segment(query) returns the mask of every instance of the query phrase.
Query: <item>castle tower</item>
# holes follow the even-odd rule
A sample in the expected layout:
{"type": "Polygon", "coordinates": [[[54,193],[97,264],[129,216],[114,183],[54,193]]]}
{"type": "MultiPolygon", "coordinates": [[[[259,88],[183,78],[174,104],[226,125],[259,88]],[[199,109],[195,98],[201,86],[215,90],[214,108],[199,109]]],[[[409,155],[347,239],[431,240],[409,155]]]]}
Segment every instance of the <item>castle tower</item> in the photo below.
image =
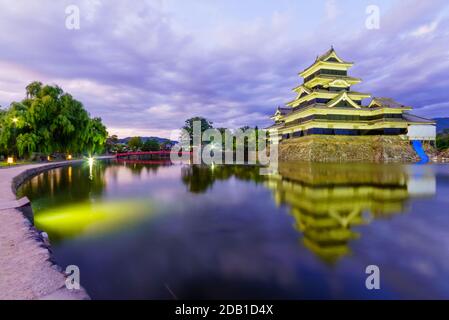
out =
{"type": "Polygon", "coordinates": [[[413,108],[400,104],[389,98],[372,98],[370,93],[360,92],[353,90],[353,86],[359,84],[362,80],[348,74],[349,69],[353,66],[353,62],[348,62],[339,57],[335,50],[332,48],[325,53],[317,57],[313,64],[298,74],[303,80],[302,84],[293,89],[296,95],[295,99],[278,108],[271,118],[275,123],[268,129],[272,135],[277,134],[280,142],[293,140],[308,136],[349,136],[353,139],[362,136],[389,137],[393,136],[402,141],[416,140],[420,142],[425,141],[434,143],[436,135],[436,129],[434,121],[415,116],[408,113],[413,108]],[[364,104],[364,100],[371,98],[371,103],[364,104]]]}

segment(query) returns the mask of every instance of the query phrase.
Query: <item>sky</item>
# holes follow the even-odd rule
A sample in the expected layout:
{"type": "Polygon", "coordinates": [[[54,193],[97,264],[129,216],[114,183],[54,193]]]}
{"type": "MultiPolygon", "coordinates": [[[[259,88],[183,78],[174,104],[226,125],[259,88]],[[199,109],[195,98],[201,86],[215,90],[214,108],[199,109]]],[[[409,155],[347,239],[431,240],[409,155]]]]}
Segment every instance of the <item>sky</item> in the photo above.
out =
{"type": "Polygon", "coordinates": [[[364,79],[353,90],[370,93],[376,97],[390,97],[401,103],[415,108],[414,113],[426,117],[449,117],[449,0],[313,0],[138,0],[0,0],[0,106],[5,107],[24,98],[26,85],[33,81],[58,85],[82,102],[91,115],[102,118],[110,133],[123,137],[140,135],[176,138],[177,131],[188,117],[202,116],[212,121],[216,127],[236,128],[247,125],[263,127],[270,124],[269,117],[277,108],[296,97],[291,89],[302,83],[298,73],[310,65],[316,57],[333,46],[342,59],[356,63],[349,74],[364,79]],[[79,29],[67,28],[66,23],[73,15],[65,10],[71,5],[77,5],[80,15],[79,29]],[[379,28],[367,28],[366,21],[373,16],[366,8],[372,4],[379,9],[379,28]]]}

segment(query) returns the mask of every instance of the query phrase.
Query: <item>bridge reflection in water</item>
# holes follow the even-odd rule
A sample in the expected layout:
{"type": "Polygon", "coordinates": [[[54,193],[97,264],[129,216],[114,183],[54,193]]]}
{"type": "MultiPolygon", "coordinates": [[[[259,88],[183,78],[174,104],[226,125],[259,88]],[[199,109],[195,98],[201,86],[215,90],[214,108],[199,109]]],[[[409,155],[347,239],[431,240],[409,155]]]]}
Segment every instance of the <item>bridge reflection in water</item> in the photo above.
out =
{"type": "Polygon", "coordinates": [[[294,227],[303,234],[302,243],[323,260],[329,263],[334,263],[344,256],[350,254],[350,241],[361,237],[356,227],[366,225],[376,219],[387,219],[396,214],[407,212],[407,201],[413,197],[422,197],[433,196],[436,191],[436,179],[431,167],[424,166],[420,167],[403,165],[339,164],[298,163],[281,163],[279,167],[279,174],[268,177],[266,184],[273,192],[275,200],[278,205],[287,205],[295,220],[294,227]]]}

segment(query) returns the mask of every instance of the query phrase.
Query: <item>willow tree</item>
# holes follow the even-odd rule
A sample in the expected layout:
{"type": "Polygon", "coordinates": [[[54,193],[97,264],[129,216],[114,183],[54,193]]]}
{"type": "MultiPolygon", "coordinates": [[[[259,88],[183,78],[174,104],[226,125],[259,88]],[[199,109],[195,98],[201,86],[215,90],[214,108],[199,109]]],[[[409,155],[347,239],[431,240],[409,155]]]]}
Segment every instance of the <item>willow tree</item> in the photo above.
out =
{"type": "Polygon", "coordinates": [[[39,82],[34,82],[26,87],[26,98],[20,102],[13,102],[1,119],[0,146],[8,151],[21,156],[26,156],[36,152],[49,155],[53,153],[90,154],[101,152],[107,138],[106,128],[101,122],[100,118],[91,119],[89,114],[84,108],[81,102],[74,99],[70,94],[66,93],[58,86],[43,85],[39,82]]]}
{"type": "MultiPolygon", "coordinates": [[[[0,140],[2,136],[4,131],[4,119],[6,116],[6,111],[0,107],[0,140]]],[[[5,146],[0,143],[0,156],[4,155],[8,152],[7,151],[5,147],[5,146]]]]}
{"type": "Polygon", "coordinates": [[[102,123],[101,118],[92,118],[94,119],[89,119],[85,133],[82,144],[83,150],[87,151],[91,155],[101,153],[104,151],[106,143],[108,137],[108,133],[106,127],[102,123]]]}

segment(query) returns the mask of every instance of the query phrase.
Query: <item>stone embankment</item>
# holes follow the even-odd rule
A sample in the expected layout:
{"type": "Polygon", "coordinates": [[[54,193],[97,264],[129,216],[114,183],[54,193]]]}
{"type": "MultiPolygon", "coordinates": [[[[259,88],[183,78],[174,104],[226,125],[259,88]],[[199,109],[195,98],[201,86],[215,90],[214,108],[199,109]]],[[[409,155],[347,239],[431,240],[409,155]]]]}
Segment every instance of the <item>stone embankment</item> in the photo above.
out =
{"type": "Polygon", "coordinates": [[[324,162],[412,162],[419,161],[418,157],[408,141],[396,136],[359,136],[355,137],[347,136],[321,136],[315,135],[311,136],[284,140],[279,144],[279,161],[301,161],[324,162]]]}
{"type": "Polygon", "coordinates": [[[21,183],[35,175],[47,170],[71,164],[77,161],[58,163],[29,165],[0,169],[0,299],[90,299],[84,289],[76,290],[68,290],[65,285],[66,276],[61,268],[52,261],[49,245],[47,241],[23,213],[32,211],[27,199],[16,200],[15,192],[21,183]]]}

